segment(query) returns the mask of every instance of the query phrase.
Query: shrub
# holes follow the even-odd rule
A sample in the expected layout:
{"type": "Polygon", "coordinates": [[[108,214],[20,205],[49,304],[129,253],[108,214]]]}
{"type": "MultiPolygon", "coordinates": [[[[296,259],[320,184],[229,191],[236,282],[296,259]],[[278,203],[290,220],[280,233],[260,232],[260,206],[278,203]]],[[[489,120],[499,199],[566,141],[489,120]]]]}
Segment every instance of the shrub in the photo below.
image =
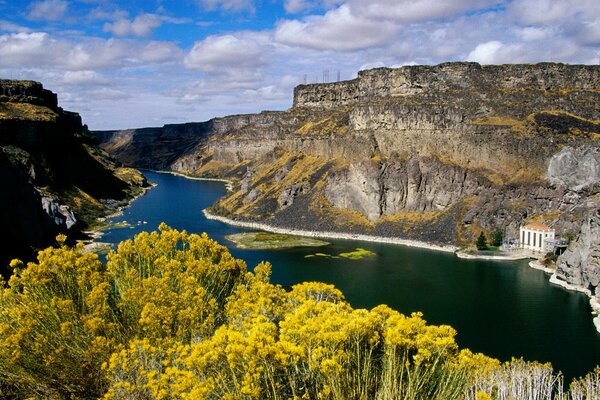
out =
{"type": "MultiPolygon", "coordinates": [[[[465,350],[459,350],[452,327],[428,325],[419,312],[408,316],[381,305],[371,310],[353,309],[333,285],[313,282],[301,283],[288,291],[269,282],[270,264],[259,264],[251,274],[242,261],[234,259],[225,248],[204,235],[192,235],[161,225],[159,232],[143,233],[119,245],[104,268],[95,255],[83,253],[81,246],[52,248],[40,252],[37,263],[11,262],[15,273],[0,291],[0,395],[17,398],[194,399],[479,399],[562,399],[562,377],[553,373],[551,366],[515,360],[502,366],[497,360],[465,350]]],[[[599,369],[571,385],[572,399],[597,397],[599,369]]]]}
{"type": "Polygon", "coordinates": [[[488,248],[487,244],[487,240],[483,232],[482,230],[476,242],[476,246],[478,250],[487,250],[488,248]]]}

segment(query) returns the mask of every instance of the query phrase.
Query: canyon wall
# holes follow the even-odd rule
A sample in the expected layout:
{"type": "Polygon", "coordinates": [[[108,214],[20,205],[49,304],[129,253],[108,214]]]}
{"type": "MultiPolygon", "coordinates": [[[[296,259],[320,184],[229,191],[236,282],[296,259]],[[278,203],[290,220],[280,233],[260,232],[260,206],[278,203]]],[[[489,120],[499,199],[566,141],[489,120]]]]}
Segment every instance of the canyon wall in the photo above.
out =
{"type": "Polygon", "coordinates": [[[80,236],[82,230],[95,222],[95,218],[101,216],[118,205],[123,204],[145,184],[143,177],[129,168],[121,168],[96,146],[96,140],[83,125],[78,114],[62,110],[58,105],[56,94],[44,89],[40,83],[28,81],[0,80],[0,188],[0,229],[4,234],[0,246],[0,272],[7,272],[5,268],[11,259],[17,257],[27,260],[31,259],[38,249],[54,244],[57,233],[64,233],[71,239],[80,236]]]}
{"type": "Polygon", "coordinates": [[[233,192],[213,206],[213,211],[235,219],[259,221],[287,227],[302,225],[307,229],[364,233],[421,240],[443,244],[470,244],[483,230],[487,235],[499,229],[508,237],[516,237],[520,224],[533,221],[549,223],[562,233],[579,232],[591,199],[598,195],[598,138],[600,134],[600,67],[549,63],[518,65],[482,66],[475,63],[448,63],[435,66],[411,66],[393,69],[379,68],[360,72],[355,80],[325,84],[301,85],[295,88],[293,108],[285,111],[231,116],[200,123],[99,133],[102,147],[127,164],[152,168],[170,169],[198,176],[232,178],[238,182],[233,192]]]}

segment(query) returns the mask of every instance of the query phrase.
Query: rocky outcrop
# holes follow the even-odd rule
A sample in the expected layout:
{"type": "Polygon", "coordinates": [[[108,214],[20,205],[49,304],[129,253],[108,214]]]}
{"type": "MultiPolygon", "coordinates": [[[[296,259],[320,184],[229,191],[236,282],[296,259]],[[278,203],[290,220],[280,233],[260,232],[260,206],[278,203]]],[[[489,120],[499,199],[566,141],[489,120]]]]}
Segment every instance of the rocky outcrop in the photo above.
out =
{"type": "Polygon", "coordinates": [[[120,167],[96,146],[96,141],[82,124],[78,114],[65,111],[58,107],[56,94],[44,89],[39,82],[0,80],[0,188],[0,230],[6,233],[0,243],[0,272],[6,272],[5,268],[11,258],[32,259],[37,249],[53,244],[57,233],[66,233],[70,239],[75,238],[98,217],[111,210],[109,203],[115,206],[124,204],[147,183],[138,173],[120,167]]]}
{"type": "Polygon", "coordinates": [[[579,230],[588,199],[598,193],[598,134],[600,130],[600,67],[548,63],[521,65],[482,66],[475,63],[448,63],[435,66],[412,66],[361,71],[354,80],[329,84],[300,85],[294,89],[294,106],[286,111],[217,118],[207,122],[100,134],[102,147],[130,165],[171,169],[208,177],[226,177],[241,180],[236,191],[215,205],[214,211],[241,220],[252,220],[289,227],[300,221],[306,229],[363,233],[448,244],[470,243],[482,231],[500,230],[515,238],[520,224],[532,220],[550,223],[562,232],[579,230]]]}
{"type": "Polygon", "coordinates": [[[572,285],[589,290],[590,294],[600,297],[600,207],[600,203],[594,202],[589,211],[584,216],[580,231],[576,239],[572,241],[564,254],[560,256],[557,262],[556,278],[572,285]]]}
{"type": "Polygon", "coordinates": [[[579,149],[574,149],[570,147],[566,147],[550,159],[548,167],[548,177],[550,180],[576,190],[600,181],[600,150],[596,147],[587,147],[579,149]]]}

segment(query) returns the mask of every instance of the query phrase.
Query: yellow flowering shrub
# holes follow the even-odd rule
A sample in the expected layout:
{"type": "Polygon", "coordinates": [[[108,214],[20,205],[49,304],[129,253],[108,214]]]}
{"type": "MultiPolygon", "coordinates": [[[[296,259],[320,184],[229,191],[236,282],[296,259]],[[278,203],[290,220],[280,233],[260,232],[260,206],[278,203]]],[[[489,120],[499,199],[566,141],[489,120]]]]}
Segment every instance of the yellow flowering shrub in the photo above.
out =
{"type": "MultiPolygon", "coordinates": [[[[143,233],[119,245],[104,267],[95,255],[83,253],[80,245],[72,249],[62,245],[64,238],[59,238],[59,248],[40,251],[37,263],[12,262],[13,276],[0,287],[0,395],[16,398],[86,399],[99,398],[119,400],[285,399],[380,400],[396,399],[487,400],[553,399],[562,397],[562,377],[548,365],[515,360],[504,364],[487,356],[459,349],[455,341],[456,332],[450,326],[429,326],[419,312],[406,316],[384,305],[369,310],[353,309],[334,285],[315,282],[300,283],[288,291],[269,282],[271,265],[263,262],[249,273],[244,262],[233,258],[227,249],[206,236],[177,231],[162,224],[157,232],[143,233]]],[[[592,398],[598,394],[600,369],[573,383],[569,396],[574,400],[592,398]]]]}
{"type": "Polygon", "coordinates": [[[0,380],[14,387],[18,393],[21,389],[26,393],[60,397],[77,396],[96,396],[101,394],[105,384],[101,370],[101,364],[111,353],[120,333],[120,329],[111,308],[111,288],[109,279],[103,272],[103,267],[96,255],[83,253],[80,246],[73,248],[50,248],[40,252],[37,263],[29,263],[26,267],[16,259],[11,264],[14,270],[7,286],[0,290],[0,380]]]}
{"type": "Polygon", "coordinates": [[[246,264],[232,257],[227,248],[208,238],[207,234],[197,235],[175,230],[161,223],[158,232],[147,233],[143,232],[135,236],[134,240],[127,240],[119,244],[117,252],[112,252],[108,255],[107,270],[114,282],[117,295],[117,305],[128,337],[167,338],[174,338],[185,341],[197,341],[209,337],[217,326],[224,322],[223,308],[226,299],[242,280],[246,271],[246,264]]]}

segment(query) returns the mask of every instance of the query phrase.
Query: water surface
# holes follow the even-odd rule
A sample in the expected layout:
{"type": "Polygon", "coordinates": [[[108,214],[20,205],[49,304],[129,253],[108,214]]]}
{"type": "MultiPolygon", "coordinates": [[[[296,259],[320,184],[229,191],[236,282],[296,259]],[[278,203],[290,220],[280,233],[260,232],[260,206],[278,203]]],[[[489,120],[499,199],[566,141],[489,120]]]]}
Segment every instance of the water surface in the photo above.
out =
{"type": "Polygon", "coordinates": [[[460,346],[498,358],[503,361],[516,357],[552,363],[555,369],[563,371],[567,379],[584,374],[600,363],[600,336],[593,326],[588,298],[582,294],[563,290],[548,283],[548,277],[542,272],[529,268],[526,261],[510,262],[459,259],[452,254],[395,245],[335,240],[328,247],[262,251],[237,249],[223,239],[226,235],[246,230],[203,218],[202,210],[226,193],[223,183],[185,179],[178,176],[145,171],[145,175],[158,186],[136,201],[122,215],[110,220],[114,222],[127,221],[132,227],[109,230],[100,240],[115,243],[130,238],[140,230],[155,230],[162,221],[174,228],[200,233],[205,231],[214,239],[228,246],[234,255],[245,260],[250,269],[265,259],[273,265],[272,281],[286,286],[305,281],[321,281],[335,284],[355,308],[370,308],[383,303],[404,313],[421,311],[428,322],[435,324],[449,324],[458,330],[457,340],[460,346]],[[357,260],[305,257],[316,252],[335,254],[351,251],[359,247],[375,252],[376,256],[357,260]]]}

